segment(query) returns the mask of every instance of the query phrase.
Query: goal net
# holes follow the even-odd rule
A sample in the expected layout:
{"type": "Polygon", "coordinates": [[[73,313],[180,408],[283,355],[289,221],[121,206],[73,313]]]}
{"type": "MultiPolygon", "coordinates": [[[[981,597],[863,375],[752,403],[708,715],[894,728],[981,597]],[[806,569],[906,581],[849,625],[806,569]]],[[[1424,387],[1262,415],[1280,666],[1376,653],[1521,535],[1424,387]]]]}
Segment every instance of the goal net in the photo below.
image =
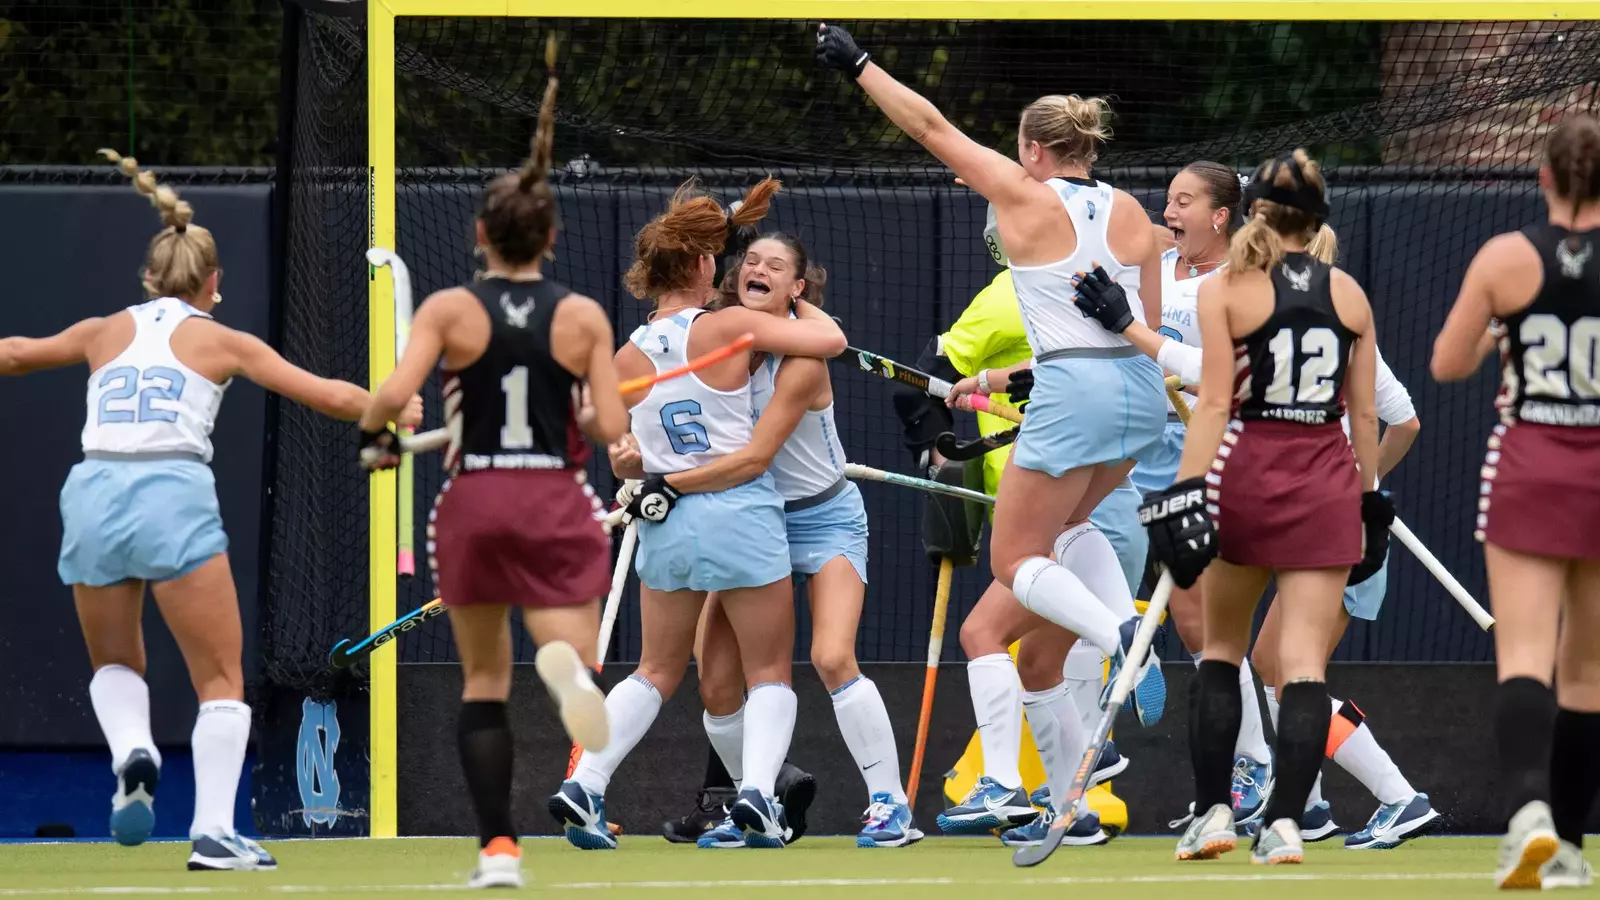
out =
{"type": "MultiPolygon", "coordinates": [[[[294,111],[284,353],[319,374],[367,380],[368,117],[394,116],[398,250],[409,264],[417,297],[472,278],[472,212],[483,183],[524,159],[545,80],[545,36],[559,37],[556,161],[563,227],[549,274],[607,306],[620,337],[641,322],[648,308],[621,287],[634,233],[690,174],[727,202],[767,172],[785,182],[768,223],[799,234],[830,274],[827,303],[857,345],[909,363],[997,272],[980,242],[985,206],[836,73],[819,71],[812,58],[815,23],[791,20],[685,20],[402,17],[395,24],[393,109],[368,109],[365,19],[325,15],[315,7],[303,17],[294,111]]],[[[878,21],[843,22],[878,61],[976,139],[1010,155],[1020,108],[1043,93],[1109,95],[1115,131],[1095,175],[1133,191],[1158,218],[1169,178],[1187,162],[1212,158],[1247,172],[1264,157],[1307,146],[1328,174],[1344,264],[1370,291],[1387,360],[1411,390],[1425,424],[1420,442],[1391,482],[1403,517],[1480,596],[1484,593],[1470,535],[1482,438],[1490,422],[1489,377],[1441,392],[1426,375],[1426,354],[1472,252],[1491,234],[1535,220],[1541,210],[1534,177],[1548,127],[1567,113],[1593,109],[1600,76],[1600,28],[1586,23],[878,21]]],[[[367,633],[368,484],[355,468],[349,428],[281,403],[267,632],[267,674],[278,684],[307,687],[321,678],[332,642],[367,633]]],[[[863,660],[922,659],[934,581],[920,544],[920,501],[882,485],[865,487],[873,538],[868,600],[858,649],[863,660]]],[[[1407,599],[1352,639],[1361,658],[1487,659],[1489,643],[1411,559],[1396,559],[1391,590],[1407,599]]],[[[904,471],[909,462],[885,384],[841,365],[832,367],[840,430],[851,460],[904,471]]],[[[444,618],[397,641],[402,663],[454,659],[444,618]]],[[[440,477],[435,460],[417,465],[417,548],[440,477]]],[[[639,615],[626,603],[611,658],[637,659],[639,615]]],[[[402,613],[435,596],[421,565],[416,578],[398,587],[402,613]]],[[[955,596],[958,617],[977,599],[987,572],[967,569],[955,596]]],[[[612,476],[594,465],[596,489],[609,496],[612,476]]],[[[438,425],[438,396],[429,396],[430,427],[438,425]]]]}

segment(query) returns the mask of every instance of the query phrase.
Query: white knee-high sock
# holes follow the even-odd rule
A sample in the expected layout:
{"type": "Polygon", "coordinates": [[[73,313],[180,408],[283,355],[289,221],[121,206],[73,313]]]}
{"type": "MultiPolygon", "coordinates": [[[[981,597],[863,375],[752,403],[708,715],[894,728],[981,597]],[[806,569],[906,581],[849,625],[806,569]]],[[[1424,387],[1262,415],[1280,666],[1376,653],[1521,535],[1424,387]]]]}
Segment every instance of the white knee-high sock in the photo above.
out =
{"type": "Polygon", "coordinates": [[[1062,683],[1043,691],[1023,693],[1024,711],[1046,772],[1053,806],[1059,813],[1070,790],[1078,766],[1087,750],[1088,734],[1082,729],[1080,716],[1066,685],[1062,683]]]}
{"type": "Polygon", "coordinates": [[[747,725],[743,756],[744,779],[741,788],[758,788],[763,796],[770,797],[775,794],[775,782],[791,743],[797,712],[797,699],[790,685],[779,682],[765,682],[752,687],[747,694],[745,713],[747,725]]]}
{"type": "Polygon", "coordinates": [[[728,716],[716,717],[707,712],[703,713],[703,724],[710,742],[736,788],[741,785],[743,773],[744,708],[742,707],[728,716]]]}
{"type": "Polygon", "coordinates": [[[1085,585],[1120,622],[1137,615],[1137,610],[1120,561],[1108,538],[1091,522],[1086,521],[1060,534],[1054,543],[1055,561],[1079,577],[1085,585]]]}
{"type": "Polygon", "coordinates": [[[1100,714],[1099,699],[1103,686],[1104,662],[1106,658],[1092,643],[1079,639],[1069,651],[1064,666],[1064,678],[1079,715],[1083,730],[1090,734],[1097,727],[1100,714]]]}
{"type": "Polygon", "coordinates": [[[1115,654],[1120,646],[1119,627],[1125,619],[1120,618],[1106,607],[1075,573],[1043,557],[1030,557],[1017,568],[1012,587],[1013,593],[1024,607],[1057,625],[1088,640],[1108,656],[1115,654]]]}
{"type": "Polygon", "coordinates": [[[902,785],[896,744],[890,719],[881,695],[873,681],[863,675],[859,675],[830,692],[836,717],[842,736],[864,778],[869,796],[882,793],[890,795],[895,803],[905,803],[907,799],[902,785]]]}
{"type": "MultiPolygon", "coordinates": [[[[1417,793],[1385,750],[1379,744],[1364,720],[1335,750],[1333,760],[1358,780],[1384,805],[1407,801],[1417,793]]],[[[1340,702],[1336,698],[1333,702],[1336,716],[1340,702]]]]}
{"type": "Polygon", "coordinates": [[[1251,667],[1248,658],[1241,661],[1239,682],[1243,712],[1240,731],[1235,747],[1235,755],[1247,757],[1258,763],[1266,763],[1272,759],[1265,735],[1251,667]]]}
{"type": "Polygon", "coordinates": [[[131,753],[136,749],[146,749],[159,767],[161,756],[154,743],[151,730],[149,692],[145,680],[130,668],[113,664],[99,668],[91,679],[89,690],[95,715],[110,748],[113,773],[119,773],[131,753]]]}
{"type": "Polygon", "coordinates": [[[217,700],[201,703],[191,738],[196,786],[195,811],[190,833],[191,841],[206,835],[216,837],[235,833],[234,821],[235,801],[243,763],[248,746],[252,710],[245,703],[235,700],[217,700]]]}
{"type": "Polygon", "coordinates": [[[604,796],[611,778],[622,761],[640,741],[656,718],[662,706],[662,699],[657,688],[647,679],[636,672],[615,686],[608,695],[605,702],[611,735],[608,745],[598,752],[585,749],[572,776],[588,793],[604,796]]]}
{"type": "Polygon", "coordinates": [[[969,686],[984,761],[983,774],[1005,787],[1016,788],[1023,784],[1019,769],[1021,746],[1022,686],[1014,662],[1007,653],[996,653],[969,660],[967,665],[969,686]]]}

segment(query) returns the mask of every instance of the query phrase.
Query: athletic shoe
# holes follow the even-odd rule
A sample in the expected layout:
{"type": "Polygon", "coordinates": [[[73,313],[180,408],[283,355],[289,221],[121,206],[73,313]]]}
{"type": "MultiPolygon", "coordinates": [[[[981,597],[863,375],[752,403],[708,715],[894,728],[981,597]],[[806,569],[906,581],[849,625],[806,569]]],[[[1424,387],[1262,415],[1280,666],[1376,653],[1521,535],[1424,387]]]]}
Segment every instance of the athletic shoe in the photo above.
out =
{"type": "Polygon", "coordinates": [[[1281,818],[1261,828],[1252,845],[1251,862],[1258,865],[1301,864],[1304,860],[1304,848],[1300,829],[1292,819],[1281,818]]]}
{"type": "Polygon", "coordinates": [[[870,804],[863,817],[863,827],[856,838],[856,847],[861,848],[891,848],[908,846],[922,839],[924,834],[914,827],[910,807],[905,803],[896,803],[890,794],[881,792],[871,795],[870,804]]]}
{"type": "Polygon", "coordinates": [[[679,819],[663,823],[662,829],[665,839],[674,843],[695,843],[706,833],[714,829],[726,819],[727,808],[735,798],[736,792],[733,787],[702,788],[693,812],[679,819]]]}
{"type": "MultiPolygon", "coordinates": [[[[1051,825],[1057,817],[1051,799],[1048,786],[1042,786],[1031,795],[1030,800],[1039,810],[1039,816],[1026,825],[1005,831],[1000,837],[1002,843],[1011,847],[1034,846],[1042,842],[1051,825]]],[[[1102,830],[1099,815],[1090,809],[1074,819],[1060,843],[1067,846],[1093,846],[1108,843],[1111,837],[1102,830]]]]}
{"type": "Polygon", "coordinates": [[[112,799],[112,810],[110,818],[110,832],[120,845],[137,846],[147,840],[154,827],[153,798],[159,782],[159,767],[149,751],[143,748],[132,751],[117,776],[117,790],[112,799]]]}
{"type": "Polygon", "coordinates": [[[235,839],[242,845],[256,854],[258,861],[257,870],[274,870],[278,867],[275,858],[270,855],[262,845],[249,838],[242,835],[234,835],[235,839]]]}
{"type": "Polygon", "coordinates": [[[616,849],[618,842],[616,836],[612,834],[605,817],[605,802],[602,796],[588,793],[576,780],[563,781],[559,791],[550,797],[547,808],[556,821],[564,827],[565,836],[572,845],[583,850],[603,850],[616,849]]]}
{"type": "MultiPolygon", "coordinates": [[[[1158,724],[1164,713],[1167,691],[1159,660],[1155,656],[1153,644],[1143,660],[1137,664],[1141,667],[1136,677],[1131,697],[1135,712],[1141,724],[1147,727],[1158,724]]],[[[1108,705],[1112,688],[1131,648],[1134,636],[1142,617],[1134,616],[1120,625],[1120,641],[1115,655],[1112,659],[1110,673],[1101,695],[1100,704],[1102,710],[1108,705]]]]}
{"type": "Polygon", "coordinates": [[[1593,870],[1584,857],[1581,848],[1562,840],[1556,855],[1541,868],[1542,888],[1546,890],[1564,888],[1578,888],[1591,886],[1593,879],[1593,870]]]}
{"type": "Polygon", "coordinates": [[[1029,823],[1038,817],[1038,811],[1034,808],[1021,788],[1006,788],[987,776],[981,776],[961,804],[946,810],[937,817],[936,822],[942,833],[949,835],[984,834],[996,828],[1008,828],[1029,823]]]}
{"type": "Polygon", "coordinates": [[[268,869],[277,867],[275,861],[268,865],[261,864],[264,853],[260,847],[236,834],[217,836],[204,836],[192,842],[192,851],[187,864],[190,871],[226,871],[268,869]]]}
{"type": "Polygon", "coordinates": [[[696,846],[701,849],[738,849],[747,846],[743,830],[733,822],[731,815],[725,815],[722,821],[717,825],[701,834],[696,841],[696,846]]]}
{"type": "Polygon", "coordinates": [[[737,799],[730,810],[730,820],[743,831],[746,847],[761,849],[781,849],[790,841],[790,832],[785,820],[783,806],[776,799],[763,795],[757,788],[749,787],[740,791],[737,799]]]}
{"type": "Polygon", "coordinates": [[[468,880],[468,888],[522,888],[523,882],[520,867],[521,851],[515,841],[507,837],[497,837],[481,850],[476,865],[468,880]]]}
{"type": "Polygon", "coordinates": [[[1130,764],[1130,760],[1119,753],[1113,741],[1108,739],[1105,743],[1095,769],[1090,778],[1087,788],[1092,788],[1113,778],[1125,771],[1130,764]]]}
{"type": "Polygon", "coordinates": [[[1544,801],[1530,801],[1519,809],[1510,819],[1508,832],[1501,841],[1499,865],[1495,874],[1495,885],[1501,889],[1539,889],[1542,885],[1542,870],[1559,852],[1559,840],[1555,832],[1550,807],[1544,801]]]}
{"type": "Polygon", "coordinates": [[[1440,819],[1440,814],[1431,807],[1427,794],[1419,793],[1405,801],[1380,806],[1361,831],[1347,837],[1344,842],[1345,849],[1393,849],[1411,838],[1420,836],[1428,831],[1440,819]]]}
{"type": "Polygon", "coordinates": [[[1318,842],[1335,836],[1340,828],[1333,820],[1330,803],[1324,799],[1315,803],[1303,812],[1300,824],[1300,837],[1303,842],[1318,842]]]}
{"type": "Polygon", "coordinates": [[[1176,849],[1175,858],[1180,861],[1214,859],[1235,849],[1237,838],[1233,825],[1232,810],[1225,804],[1214,804],[1204,815],[1193,817],[1181,837],[1176,849]]]}
{"type": "Polygon", "coordinates": [[[551,641],[540,647],[536,654],[535,663],[538,674],[558,706],[560,718],[569,737],[576,743],[590,751],[603,750],[609,741],[610,733],[604,694],[593,682],[591,675],[574,648],[564,641],[551,641]]]}
{"type": "Polygon", "coordinates": [[[1257,762],[1250,757],[1241,755],[1235,759],[1231,785],[1232,807],[1236,826],[1254,821],[1260,817],[1275,785],[1270,764],[1257,762]]]}
{"type": "Polygon", "coordinates": [[[786,825],[791,833],[786,842],[790,844],[797,842],[807,830],[806,813],[816,796],[817,784],[814,777],[785,760],[775,783],[777,801],[782,805],[786,825]]]}

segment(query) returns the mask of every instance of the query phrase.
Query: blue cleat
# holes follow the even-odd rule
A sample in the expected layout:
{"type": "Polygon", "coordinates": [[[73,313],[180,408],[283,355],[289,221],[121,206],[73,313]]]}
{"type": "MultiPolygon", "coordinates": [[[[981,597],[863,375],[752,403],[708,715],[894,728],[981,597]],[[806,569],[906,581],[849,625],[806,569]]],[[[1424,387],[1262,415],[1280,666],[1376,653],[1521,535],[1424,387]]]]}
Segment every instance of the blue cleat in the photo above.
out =
{"type": "MultiPolygon", "coordinates": [[[[1137,675],[1132,693],[1133,707],[1141,725],[1149,727],[1159,723],[1164,714],[1167,690],[1159,659],[1155,656],[1153,644],[1144,659],[1137,664],[1142,667],[1137,675]]],[[[1134,616],[1120,625],[1120,641],[1116,655],[1112,658],[1109,676],[1101,694],[1100,703],[1102,710],[1108,704],[1112,687],[1132,645],[1133,639],[1142,617],[1134,616]]]]}
{"type": "Polygon", "coordinates": [[[745,846],[760,849],[782,849],[789,840],[791,833],[786,823],[782,805],[773,798],[763,795],[756,787],[742,789],[730,810],[730,820],[743,831],[745,846]]]}
{"type": "Polygon", "coordinates": [[[1006,788],[984,775],[977,782],[962,803],[941,813],[936,820],[941,832],[947,835],[968,835],[988,833],[997,828],[1008,828],[1029,823],[1038,817],[1038,811],[1029,803],[1027,795],[1019,788],[1006,788]]]}
{"type": "Polygon", "coordinates": [[[1301,837],[1304,842],[1317,842],[1334,836],[1338,831],[1338,826],[1333,820],[1330,803],[1323,799],[1304,811],[1301,821],[1301,837]]]}
{"type": "Polygon", "coordinates": [[[746,844],[745,836],[743,830],[734,823],[730,815],[725,817],[721,823],[713,828],[706,831],[697,839],[696,846],[701,849],[733,849],[744,848],[746,844]]]}
{"type": "Polygon", "coordinates": [[[202,836],[192,842],[192,851],[186,867],[192,871],[216,871],[271,870],[276,868],[276,862],[259,844],[235,834],[217,836],[202,836]]]}
{"type": "Polygon", "coordinates": [[[153,830],[155,819],[153,800],[160,778],[159,767],[148,750],[136,749],[129,755],[117,777],[118,788],[112,799],[112,812],[110,818],[110,832],[120,845],[138,846],[147,840],[153,830]]]}
{"type": "Polygon", "coordinates": [[[1092,788],[1107,781],[1119,775],[1129,767],[1130,760],[1119,753],[1113,740],[1108,739],[1104,745],[1098,761],[1097,766],[1089,781],[1088,787],[1092,788]]]}
{"type": "Polygon", "coordinates": [[[1426,833],[1440,819],[1440,814],[1432,808],[1427,794],[1418,793],[1408,800],[1380,806],[1361,831],[1348,836],[1343,843],[1346,849],[1360,850],[1367,849],[1393,849],[1408,840],[1426,833]]]}
{"type": "Polygon", "coordinates": [[[1231,788],[1232,805],[1235,825],[1240,826],[1256,822],[1260,818],[1274,787],[1274,777],[1269,763],[1260,763],[1246,756],[1240,756],[1235,759],[1231,788]]]}
{"type": "MultiPolygon", "coordinates": [[[[1007,830],[999,837],[1002,843],[1011,847],[1034,846],[1042,842],[1046,833],[1056,818],[1048,787],[1042,785],[1029,799],[1039,810],[1039,816],[1026,825],[1007,830]]],[[[1072,822],[1061,842],[1065,846],[1093,846],[1107,843],[1111,839],[1102,829],[1098,814],[1087,810],[1072,822]]]]}
{"type": "Polygon", "coordinates": [[[924,834],[914,827],[911,811],[907,804],[895,802],[890,794],[880,792],[872,795],[870,804],[863,818],[864,826],[856,838],[857,848],[898,847],[908,846],[922,839],[924,834]]]}
{"type": "Polygon", "coordinates": [[[556,821],[564,827],[565,836],[572,845],[583,850],[608,850],[617,848],[617,840],[611,833],[606,819],[604,798],[587,792],[578,782],[569,779],[563,782],[558,792],[550,797],[547,808],[556,821]]]}

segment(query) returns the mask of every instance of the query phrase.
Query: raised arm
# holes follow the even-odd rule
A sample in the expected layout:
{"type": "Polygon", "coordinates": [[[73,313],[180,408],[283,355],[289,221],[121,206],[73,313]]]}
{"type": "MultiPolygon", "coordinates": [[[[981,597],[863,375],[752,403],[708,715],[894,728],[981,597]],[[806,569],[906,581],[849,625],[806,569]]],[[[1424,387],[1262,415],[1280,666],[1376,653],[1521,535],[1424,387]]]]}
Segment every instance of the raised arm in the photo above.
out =
{"type": "Polygon", "coordinates": [[[773,459],[791,435],[826,383],[826,363],[818,359],[796,357],[784,361],[780,368],[773,397],[755,425],[751,440],[746,446],[707,465],[666,476],[667,484],[680,493],[716,492],[738,486],[758,477],[769,468],[773,459]]]}
{"type": "Polygon", "coordinates": [[[98,336],[107,319],[103,318],[91,318],[80,321],[55,335],[45,338],[8,337],[0,339],[0,375],[22,375],[32,372],[64,367],[86,361],[87,347],[98,336]]]}
{"type": "Polygon", "coordinates": [[[331,417],[345,421],[355,421],[359,419],[370,398],[368,391],[352,383],[316,376],[286,361],[267,344],[252,335],[218,326],[223,329],[225,347],[231,356],[234,374],[242,376],[268,390],[310,407],[331,417]]]}
{"type": "Polygon", "coordinates": [[[828,359],[845,352],[847,340],[837,323],[811,304],[801,301],[795,304],[796,319],[784,318],[738,306],[729,307],[712,314],[709,318],[716,322],[721,334],[729,338],[746,333],[754,334],[754,349],[786,356],[828,359]]]}
{"type": "Polygon", "coordinates": [[[414,316],[409,340],[404,354],[389,377],[385,379],[359,417],[361,429],[365,432],[375,432],[383,429],[401,413],[423,386],[429,374],[438,363],[443,348],[444,332],[448,324],[449,311],[447,303],[437,302],[438,293],[423,303],[414,316]]]}
{"type": "Polygon", "coordinates": [[[818,28],[816,55],[821,64],[842,71],[859,85],[893,123],[947,166],[967,185],[992,202],[1004,202],[1022,197],[1032,182],[1020,164],[972,140],[952,124],[927,100],[877,66],[844,29],[822,23],[818,28]]]}

